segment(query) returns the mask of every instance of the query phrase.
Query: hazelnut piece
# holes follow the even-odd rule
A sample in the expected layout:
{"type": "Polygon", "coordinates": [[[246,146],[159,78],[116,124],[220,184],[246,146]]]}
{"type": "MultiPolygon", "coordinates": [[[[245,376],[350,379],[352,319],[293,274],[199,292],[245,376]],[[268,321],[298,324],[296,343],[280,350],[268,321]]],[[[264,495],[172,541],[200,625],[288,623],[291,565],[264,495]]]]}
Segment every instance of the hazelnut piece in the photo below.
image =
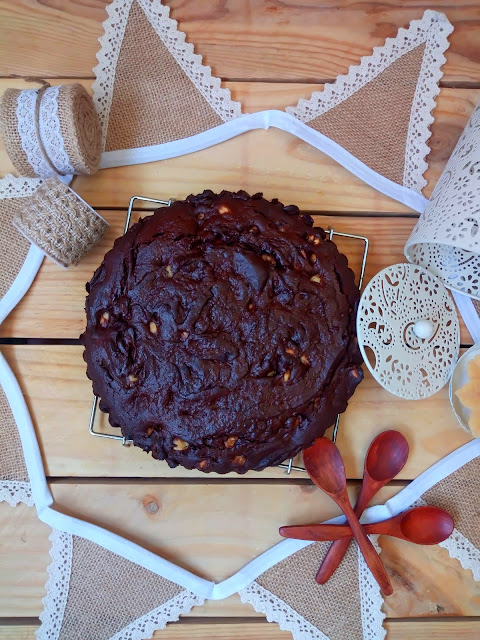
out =
{"type": "Polygon", "coordinates": [[[200,462],[197,466],[198,469],[202,470],[206,467],[207,463],[207,460],[205,459],[201,461],[200,462]]]}
{"type": "Polygon", "coordinates": [[[105,327],[108,325],[108,320],[109,322],[110,315],[108,311],[104,311],[100,318],[100,326],[105,327]]]}
{"type": "Polygon", "coordinates": [[[320,276],[316,274],[317,275],[313,275],[310,279],[310,281],[316,283],[320,283],[321,281],[321,280],[320,276]]]}
{"type": "Polygon", "coordinates": [[[165,269],[167,277],[170,278],[174,277],[173,276],[173,272],[172,269],[170,265],[167,265],[165,269]]]}
{"type": "Polygon", "coordinates": [[[284,374],[283,375],[283,380],[287,383],[290,378],[291,374],[290,370],[286,370],[284,374]]]}
{"type": "Polygon", "coordinates": [[[187,442],[180,438],[174,438],[173,442],[174,446],[173,449],[177,451],[183,451],[187,449],[188,449],[189,445],[187,442]]]}
{"type": "Polygon", "coordinates": [[[221,205],[218,210],[218,213],[221,215],[225,214],[230,212],[230,209],[225,205],[221,205]]]}
{"type": "Polygon", "coordinates": [[[128,378],[129,386],[133,386],[138,380],[138,377],[133,375],[129,375],[128,378]]]}
{"type": "Polygon", "coordinates": [[[308,366],[310,365],[310,362],[306,354],[303,354],[300,359],[303,365],[308,366]]]}
{"type": "Polygon", "coordinates": [[[238,455],[233,459],[233,463],[239,465],[243,465],[246,461],[246,460],[245,456],[241,455],[238,455]]]}
{"type": "Polygon", "coordinates": [[[286,348],[285,351],[286,353],[290,355],[294,355],[295,353],[294,349],[290,348],[286,348]]]}
{"type": "Polygon", "coordinates": [[[312,253],[310,256],[310,260],[313,264],[314,263],[317,261],[317,257],[316,254],[312,253]]]}
{"type": "Polygon", "coordinates": [[[230,436],[225,442],[224,444],[226,448],[232,448],[235,444],[238,439],[238,437],[234,436],[230,436]]]}
{"type": "Polygon", "coordinates": [[[152,334],[156,334],[157,332],[157,325],[154,323],[156,322],[151,321],[149,324],[149,329],[152,334]]]}
{"type": "Polygon", "coordinates": [[[276,262],[272,255],[266,254],[262,254],[262,260],[265,260],[263,261],[268,262],[274,265],[276,265],[276,262]]]}

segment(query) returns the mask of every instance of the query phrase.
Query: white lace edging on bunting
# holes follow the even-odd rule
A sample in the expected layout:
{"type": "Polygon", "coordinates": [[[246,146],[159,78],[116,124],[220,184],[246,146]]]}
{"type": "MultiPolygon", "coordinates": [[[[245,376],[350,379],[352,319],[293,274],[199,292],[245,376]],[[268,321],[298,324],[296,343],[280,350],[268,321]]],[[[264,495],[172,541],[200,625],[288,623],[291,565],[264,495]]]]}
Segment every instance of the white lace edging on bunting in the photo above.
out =
{"type": "Polygon", "coordinates": [[[282,600],[266,589],[254,581],[245,588],[238,592],[242,602],[251,604],[256,611],[264,614],[269,622],[276,622],[279,626],[281,630],[288,631],[292,633],[294,640],[330,640],[326,635],[314,626],[282,600]]]}
{"type": "Polygon", "coordinates": [[[116,66],[126,27],[130,9],[134,0],[115,0],[106,6],[108,17],[102,24],[104,31],[103,35],[98,38],[100,49],[96,55],[98,64],[92,69],[95,75],[95,79],[92,85],[94,102],[98,113],[102,131],[102,149],[104,149],[108,127],[108,123],[113,94],[116,66]]]}
{"type": "Polygon", "coordinates": [[[436,105],[436,98],[440,90],[438,84],[443,74],[441,69],[446,61],[444,53],[449,48],[448,35],[453,31],[453,27],[444,15],[434,12],[426,11],[423,18],[431,13],[432,24],[427,33],[426,45],[420,72],[412,105],[405,150],[405,160],[403,185],[420,193],[427,183],[424,174],[428,168],[426,158],[430,152],[427,142],[431,135],[430,127],[434,120],[432,113],[436,105]]]}
{"type": "Polygon", "coordinates": [[[205,600],[189,591],[185,590],[167,602],[134,621],[110,638],[109,640],[146,640],[151,639],[156,630],[165,628],[167,623],[177,621],[181,615],[187,613],[195,606],[199,606],[203,604],[205,600]]]}
{"type": "Polygon", "coordinates": [[[98,64],[93,68],[96,78],[93,84],[93,95],[102,128],[102,150],[105,146],[109,117],[113,96],[116,67],[131,7],[134,1],[137,1],[163,43],[192,82],[224,122],[242,116],[241,104],[231,99],[230,90],[221,87],[221,79],[213,76],[210,67],[203,65],[201,56],[194,53],[194,45],[185,42],[185,33],[179,30],[177,22],[169,17],[170,8],[162,5],[159,0],[115,0],[106,7],[108,19],[103,23],[104,33],[98,40],[101,46],[97,56],[98,64]]]}
{"type": "Polygon", "coordinates": [[[15,506],[21,502],[29,506],[33,506],[34,504],[30,482],[3,479],[2,481],[0,478],[0,502],[5,501],[11,506],[15,506]]]}
{"type": "Polygon", "coordinates": [[[451,557],[458,560],[464,569],[472,571],[473,576],[476,581],[480,581],[480,551],[472,544],[468,538],[455,528],[451,536],[438,545],[446,549],[451,557]]]}
{"type": "MultiPolygon", "coordinates": [[[[380,588],[364,559],[362,554],[357,547],[358,559],[358,574],[361,608],[361,615],[363,634],[364,640],[381,640],[386,636],[386,631],[383,625],[383,621],[386,616],[382,611],[383,599],[380,588]]],[[[381,550],[378,544],[378,536],[369,536],[378,554],[381,550]]]]}
{"type": "Polygon", "coordinates": [[[46,585],[46,595],[42,600],[44,608],[40,616],[41,625],[36,632],[37,640],[58,640],[63,621],[68,595],[73,553],[73,539],[72,535],[53,529],[49,538],[52,543],[50,551],[52,561],[47,569],[49,576],[46,585]]]}
{"type": "Polygon", "coordinates": [[[421,19],[412,21],[407,28],[400,28],[396,36],[392,38],[387,38],[383,45],[374,48],[371,55],[362,57],[359,65],[351,66],[347,74],[338,76],[334,82],[326,84],[323,91],[315,91],[309,99],[300,99],[295,107],[286,107],[287,112],[293,115],[305,123],[325,113],[350,97],[360,89],[374,79],[396,60],[426,41],[428,31],[440,21],[452,27],[444,15],[427,9],[421,19]]]}
{"type": "Polygon", "coordinates": [[[241,103],[232,100],[229,90],[221,87],[221,79],[213,75],[210,67],[203,64],[201,55],[195,54],[193,44],[186,42],[186,34],[179,30],[177,22],[169,17],[170,8],[165,6],[158,0],[136,0],[142,9],[160,38],[176,61],[198,90],[224,122],[237,118],[242,115],[242,108],[241,103]]]}
{"type": "MultiPolygon", "coordinates": [[[[452,533],[445,541],[439,543],[439,545],[447,550],[451,558],[458,560],[464,569],[472,571],[473,576],[476,581],[480,581],[480,550],[475,547],[472,542],[455,527],[452,533]]],[[[428,506],[428,503],[422,498],[420,498],[412,504],[412,507],[428,506]]]]}
{"type": "Polygon", "coordinates": [[[0,199],[5,199],[21,197],[27,197],[33,194],[42,182],[41,178],[16,177],[8,173],[5,177],[0,179],[0,199]]]}

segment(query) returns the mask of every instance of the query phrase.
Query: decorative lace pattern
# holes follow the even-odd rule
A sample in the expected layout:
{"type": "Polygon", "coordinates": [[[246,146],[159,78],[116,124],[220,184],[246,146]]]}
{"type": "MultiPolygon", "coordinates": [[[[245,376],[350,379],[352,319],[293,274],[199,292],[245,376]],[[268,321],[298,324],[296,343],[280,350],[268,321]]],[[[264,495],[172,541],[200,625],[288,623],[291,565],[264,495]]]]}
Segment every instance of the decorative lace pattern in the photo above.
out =
{"type": "Polygon", "coordinates": [[[459,327],[458,318],[451,297],[440,281],[423,268],[407,264],[397,264],[383,270],[369,282],[360,303],[357,318],[357,329],[360,346],[365,362],[375,379],[386,389],[397,396],[408,399],[425,398],[435,393],[445,385],[458,358],[459,346],[459,327]],[[414,333],[415,322],[425,317],[433,323],[433,334],[424,340],[414,333]],[[374,360],[366,349],[370,348],[374,355],[374,360]]]}
{"type": "MultiPolygon", "coordinates": [[[[480,254],[444,244],[430,243],[419,243],[409,246],[408,259],[413,263],[423,266],[443,281],[448,288],[476,299],[480,301],[480,254]]],[[[478,228],[477,223],[473,223],[474,229],[478,228]]],[[[468,233],[469,229],[464,229],[459,230],[468,233]]],[[[455,222],[452,217],[452,227],[455,222]]]]}
{"type": "Polygon", "coordinates": [[[41,178],[36,178],[16,177],[8,173],[4,178],[0,179],[0,199],[4,199],[22,197],[27,197],[33,194],[42,182],[41,178]]]}
{"type": "Polygon", "coordinates": [[[159,0],[115,0],[107,7],[108,19],[103,23],[104,35],[99,38],[101,48],[97,55],[98,64],[93,70],[96,76],[93,86],[95,103],[98,111],[103,134],[102,148],[104,149],[114,88],[115,72],[132,2],[137,1],[163,43],[198,90],[224,122],[242,116],[240,103],[232,100],[229,90],[221,87],[221,80],[212,75],[210,67],[203,65],[201,56],[194,53],[193,45],[185,42],[185,34],[178,29],[177,22],[169,17],[170,8],[162,5],[159,0]]]}
{"type": "Polygon", "coordinates": [[[428,167],[425,159],[429,152],[427,141],[431,134],[429,127],[433,121],[431,113],[435,106],[435,99],[439,91],[438,82],[442,75],[441,68],[445,61],[443,53],[448,47],[447,38],[453,28],[445,16],[428,9],[420,20],[412,21],[407,29],[401,28],[395,38],[388,38],[383,46],[374,48],[373,54],[362,58],[359,65],[351,67],[346,75],[339,76],[333,83],[326,84],[322,92],[314,92],[309,100],[300,99],[296,107],[288,107],[286,111],[306,123],[323,114],[346,100],[384,71],[389,65],[421,44],[426,43],[425,52],[412,106],[405,154],[404,185],[420,193],[426,182],[423,175],[428,167]]]}
{"type": "MultiPolygon", "coordinates": [[[[383,599],[380,588],[364,559],[362,554],[358,549],[358,561],[359,587],[361,599],[361,615],[364,640],[381,640],[386,636],[386,631],[383,626],[383,621],[386,616],[382,611],[383,599]]],[[[378,542],[378,536],[370,536],[371,540],[378,554],[381,550],[378,542]]]]}
{"type": "Polygon", "coordinates": [[[251,604],[256,611],[264,614],[269,622],[277,622],[281,630],[289,631],[292,633],[294,640],[330,640],[327,636],[301,616],[287,604],[272,593],[254,581],[245,588],[238,592],[242,602],[251,604]]]}
{"type": "Polygon", "coordinates": [[[47,88],[43,93],[41,98],[39,114],[39,130],[42,142],[48,157],[59,173],[66,175],[71,175],[77,172],[71,164],[65,149],[63,137],[61,133],[59,117],[58,116],[58,95],[60,90],[60,86],[47,88]]]}
{"type": "MultiPolygon", "coordinates": [[[[458,560],[464,569],[472,571],[475,580],[480,581],[480,550],[465,536],[455,527],[452,533],[445,541],[439,543],[440,546],[446,549],[451,557],[458,560]]],[[[422,506],[428,506],[428,504],[423,498],[419,498],[411,505],[410,509],[422,506]]]]}
{"type": "Polygon", "coordinates": [[[54,175],[55,173],[47,162],[38,142],[35,125],[35,112],[38,90],[26,90],[19,93],[17,103],[17,113],[18,131],[20,135],[23,150],[27,156],[29,162],[36,174],[46,177],[54,175]]]}
{"type": "Polygon", "coordinates": [[[102,148],[104,150],[112,101],[115,76],[115,71],[125,31],[129,13],[133,0],[115,0],[106,6],[108,17],[103,24],[104,34],[98,39],[101,46],[96,56],[99,63],[93,69],[96,78],[92,85],[94,102],[96,106],[102,130],[102,148]]]}
{"type": "Polygon", "coordinates": [[[451,536],[438,545],[446,549],[451,557],[457,559],[465,570],[471,570],[476,581],[480,581],[480,551],[472,544],[468,538],[455,528],[451,536]]]}
{"type": "Polygon", "coordinates": [[[221,79],[212,75],[211,68],[202,64],[202,57],[194,52],[193,44],[185,42],[186,34],[178,29],[178,23],[169,17],[170,8],[163,6],[159,0],[137,0],[159,37],[185,73],[214,110],[225,122],[241,116],[241,103],[231,100],[231,95],[229,90],[221,87],[221,79]]]}
{"type": "Polygon", "coordinates": [[[185,590],[164,604],[138,619],[133,621],[132,623],[110,638],[110,640],[147,640],[152,637],[155,631],[162,629],[170,622],[177,621],[181,615],[187,613],[195,606],[199,606],[203,604],[205,600],[189,591],[185,590]]]}
{"type": "Polygon", "coordinates": [[[12,480],[0,479],[0,502],[5,501],[11,506],[15,506],[21,502],[29,506],[33,506],[34,504],[32,492],[30,483],[28,482],[12,480]]]}
{"type": "Polygon", "coordinates": [[[287,107],[286,111],[306,123],[323,114],[347,99],[386,69],[390,64],[416,47],[425,42],[427,34],[430,28],[440,22],[446,25],[441,28],[447,32],[447,24],[452,29],[450,24],[444,15],[433,11],[427,10],[422,18],[411,22],[408,29],[400,28],[395,38],[387,38],[384,45],[374,48],[372,54],[362,58],[359,65],[351,66],[347,74],[338,76],[334,82],[326,84],[322,92],[315,91],[309,99],[300,99],[296,107],[287,107]]]}
{"type": "Polygon", "coordinates": [[[72,563],[73,543],[73,535],[53,529],[50,538],[52,545],[50,552],[52,562],[47,569],[49,576],[46,586],[46,595],[43,601],[44,609],[40,616],[41,624],[36,633],[37,640],[58,640],[62,625],[68,594],[72,563]]]}
{"type": "Polygon", "coordinates": [[[405,247],[405,254],[408,260],[429,269],[439,277],[447,287],[476,298],[480,300],[480,241],[478,203],[480,196],[480,166],[478,160],[480,156],[480,107],[477,106],[458,142],[435,188],[424,212],[419,219],[405,247]]]}
{"type": "Polygon", "coordinates": [[[428,29],[425,51],[413,101],[405,151],[404,185],[420,193],[427,183],[423,176],[428,167],[426,158],[430,152],[427,142],[431,135],[430,126],[434,120],[432,112],[435,107],[435,101],[440,89],[438,84],[443,74],[441,68],[447,60],[443,54],[449,46],[448,35],[453,31],[453,27],[444,15],[427,11],[423,19],[431,12],[432,26],[428,29]]]}

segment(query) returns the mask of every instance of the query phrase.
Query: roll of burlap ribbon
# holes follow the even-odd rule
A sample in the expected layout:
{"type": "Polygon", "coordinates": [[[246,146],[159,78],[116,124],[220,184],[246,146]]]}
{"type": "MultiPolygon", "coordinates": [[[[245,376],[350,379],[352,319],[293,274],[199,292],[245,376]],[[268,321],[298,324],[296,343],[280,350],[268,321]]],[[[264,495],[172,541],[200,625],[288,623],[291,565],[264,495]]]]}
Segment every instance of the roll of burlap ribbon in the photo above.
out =
{"type": "Polygon", "coordinates": [[[55,175],[92,174],[98,170],[101,148],[101,130],[99,120],[92,99],[83,86],[79,84],[62,85],[51,87],[46,82],[42,88],[26,90],[6,89],[0,104],[0,129],[7,152],[12,162],[21,175],[32,177],[50,177],[55,175]]]}
{"type": "Polygon", "coordinates": [[[108,227],[108,223],[72,190],[55,177],[44,181],[36,190],[23,208],[17,211],[12,221],[14,226],[32,243],[41,249],[48,257],[61,266],[66,268],[79,263],[82,258],[98,243],[108,227]]]}

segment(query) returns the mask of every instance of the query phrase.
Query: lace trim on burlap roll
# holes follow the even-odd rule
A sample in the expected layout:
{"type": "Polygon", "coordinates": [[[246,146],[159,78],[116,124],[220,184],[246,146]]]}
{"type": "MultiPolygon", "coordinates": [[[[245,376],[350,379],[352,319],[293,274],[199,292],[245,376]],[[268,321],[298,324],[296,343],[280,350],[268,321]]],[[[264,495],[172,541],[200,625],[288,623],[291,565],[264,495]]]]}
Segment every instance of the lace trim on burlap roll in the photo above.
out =
{"type": "Polygon", "coordinates": [[[29,206],[20,210],[13,220],[14,226],[28,239],[59,265],[66,267],[78,264],[83,257],[88,253],[104,234],[108,226],[107,222],[102,218],[70,189],[56,178],[52,178],[45,181],[37,190],[29,202],[29,206]]]}
{"type": "Polygon", "coordinates": [[[101,137],[101,128],[92,98],[80,83],[51,87],[47,85],[38,90],[32,89],[25,90],[7,89],[0,104],[0,129],[8,155],[16,168],[22,175],[48,177],[56,175],[93,174],[98,170],[100,159],[101,137]]]}

